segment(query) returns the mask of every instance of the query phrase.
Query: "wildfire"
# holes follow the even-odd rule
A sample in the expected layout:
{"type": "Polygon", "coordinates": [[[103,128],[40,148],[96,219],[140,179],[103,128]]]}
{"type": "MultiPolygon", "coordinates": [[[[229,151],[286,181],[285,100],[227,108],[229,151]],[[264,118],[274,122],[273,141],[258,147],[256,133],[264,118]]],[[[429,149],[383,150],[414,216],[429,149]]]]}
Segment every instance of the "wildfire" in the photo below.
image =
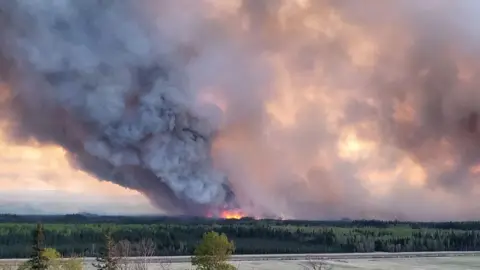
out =
{"type": "Polygon", "coordinates": [[[220,217],[226,219],[240,219],[244,217],[245,217],[245,215],[242,211],[238,210],[225,210],[221,212],[220,217]]]}

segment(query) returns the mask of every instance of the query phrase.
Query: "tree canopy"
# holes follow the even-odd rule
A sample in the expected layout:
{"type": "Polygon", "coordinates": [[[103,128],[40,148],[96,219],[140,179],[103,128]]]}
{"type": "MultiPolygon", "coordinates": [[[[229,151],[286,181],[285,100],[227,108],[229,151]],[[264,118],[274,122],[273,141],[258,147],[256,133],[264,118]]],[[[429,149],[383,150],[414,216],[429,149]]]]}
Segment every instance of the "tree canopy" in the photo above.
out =
{"type": "Polygon", "coordinates": [[[196,248],[194,252],[194,256],[192,259],[192,265],[196,266],[197,270],[226,270],[235,269],[235,267],[228,263],[228,261],[233,253],[235,249],[234,242],[229,240],[225,234],[220,234],[212,231],[204,234],[201,242],[196,248]]]}

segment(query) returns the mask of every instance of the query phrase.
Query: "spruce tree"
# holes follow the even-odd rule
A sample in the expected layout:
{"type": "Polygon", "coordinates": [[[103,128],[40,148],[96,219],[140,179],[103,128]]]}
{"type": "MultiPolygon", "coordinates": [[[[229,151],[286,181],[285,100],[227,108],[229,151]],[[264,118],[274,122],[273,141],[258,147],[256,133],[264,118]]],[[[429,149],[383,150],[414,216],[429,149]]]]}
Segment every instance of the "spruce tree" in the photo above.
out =
{"type": "Polygon", "coordinates": [[[29,261],[28,262],[29,267],[34,270],[46,270],[48,267],[49,259],[45,256],[44,251],[45,251],[44,242],[44,235],[43,228],[42,224],[38,223],[35,230],[34,229],[33,237],[34,239],[32,247],[32,253],[29,261]]]}
{"type": "Polygon", "coordinates": [[[100,254],[97,256],[96,261],[93,265],[96,269],[103,270],[115,270],[119,269],[118,264],[118,259],[115,255],[115,243],[110,233],[108,231],[105,235],[105,246],[100,250],[100,254]]]}

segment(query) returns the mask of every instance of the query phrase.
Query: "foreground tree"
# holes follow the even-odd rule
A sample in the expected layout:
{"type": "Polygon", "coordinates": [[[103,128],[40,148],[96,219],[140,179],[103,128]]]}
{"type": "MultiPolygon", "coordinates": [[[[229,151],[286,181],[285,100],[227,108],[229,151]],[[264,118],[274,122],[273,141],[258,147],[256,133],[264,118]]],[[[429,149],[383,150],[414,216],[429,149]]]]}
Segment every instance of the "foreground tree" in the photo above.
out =
{"type": "MultiPolygon", "coordinates": [[[[135,246],[136,252],[136,256],[140,256],[143,260],[136,263],[135,270],[148,270],[149,266],[151,262],[151,258],[155,253],[156,249],[156,245],[154,241],[150,238],[146,239],[145,238],[138,242],[135,246]]],[[[163,269],[163,264],[161,266],[163,269]]]]}
{"type": "Polygon", "coordinates": [[[116,245],[116,255],[118,258],[118,269],[121,270],[129,270],[132,268],[130,259],[128,258],[132,256],[132,245],[130,241],[128,240],[120,240],[116,245]]]}
{"type": "MultiPolygon", "coordinates": [[[[42,253],[44,257],[48,259],[47,268],[45,269],[52,270],[83,270],[83,265],[82,261],[77,258],[73,257],[65,259],[62,259],[61,255],[56,249],[52,248],[45,248],[42,253]]],[[[13,269],[20,270],[29,270],[33,269],[31,261],[27,261],[18,267],[13,269]]],[[[0,267],[0,269],[4,269],[0,267]]]]}
{"type": "Polygon", "coordinates": [[[48,269],[51,270],[81,270],[83,269],[83,265],[81,260],[77,258],[73,257],[67,258],[62,259],[61,255],[56,249],[52,248],[45,248],[44,253],[45,257],[47,257],[49,262],[48,265],[48,269]]]}
{"type": "MultiPolygon", "coordinates": [[[[148,270],[149,266],[152,262],[151,257],[155,255],[156,247],[156,243],[152,239],[148,238],[143,238],[137,243],[132,243],[127,240],[122,240],[116,244],[116,255],[118,259],[118,270],[148,270]],[[136,260],[131,260],[131,256],[141,257],[136,260]]],[[[170,269],[165,266],[165,262],[160,262],[160,269],[170,269]]]]}
{"type": "Polygon", "coordinates": [[[44,240],[44,233],[42,224],[38,223],[34,232],[34,241],[32,247],[32,253],[30,259],[27,263],[29,269],[36,270],[44,270],[48,269],[49,264],[49,260],[45,253],[44,240]]]}
{"type": "Polygon", "coordinates": [[[53,270],[57,270],[61,269],[61,255],[56,249],[52,248],[45,248],[43,252],[43,256],[48,259],[47,266],[48,264],[47,268],[53,270]]]}
{"type": "Polygon", "coordinates": [[[115,253],[116,245],[110,233],[108,231],[105,235],[105,247],[101,250],[99,255],[96,259],[97,263],[92,264],[96,269],[103,270],[115,270],[119,269],[119,259],[117,258],[115,253]]]}
{"type": "Polygon", "coordinates": [[[235,249],[234,243],[228,239],[225,234],[219,234],[215,232],[209,232],[204,234],[202,240],[195,250],[192,259],[192,265],[196,266],[196,269],[201,270],[228,270],[235,269],[235,267],[227,262],[229,260],[235,249]]]}

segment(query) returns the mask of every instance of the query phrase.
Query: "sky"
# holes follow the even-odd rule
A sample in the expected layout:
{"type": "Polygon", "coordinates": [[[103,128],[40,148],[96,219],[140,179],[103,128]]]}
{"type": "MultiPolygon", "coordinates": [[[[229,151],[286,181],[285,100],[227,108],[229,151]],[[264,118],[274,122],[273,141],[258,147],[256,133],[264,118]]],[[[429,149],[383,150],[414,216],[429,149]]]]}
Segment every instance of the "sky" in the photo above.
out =
{"type": "Polygon", "coordinates": [[[31,214],[37,211],[41,213],[66,213],[89,212],[103,214],[141,214],[162,213],[154,208],[146,198],[136,191],[127,189],[110,182],[100,181],[84,172],[76,169],[71,166],[65,155],[65,151],[58,146],[21,145],[7,141],[3,136],[0,142],[0,191],[0,212],[4,213],[31,214]]]}

